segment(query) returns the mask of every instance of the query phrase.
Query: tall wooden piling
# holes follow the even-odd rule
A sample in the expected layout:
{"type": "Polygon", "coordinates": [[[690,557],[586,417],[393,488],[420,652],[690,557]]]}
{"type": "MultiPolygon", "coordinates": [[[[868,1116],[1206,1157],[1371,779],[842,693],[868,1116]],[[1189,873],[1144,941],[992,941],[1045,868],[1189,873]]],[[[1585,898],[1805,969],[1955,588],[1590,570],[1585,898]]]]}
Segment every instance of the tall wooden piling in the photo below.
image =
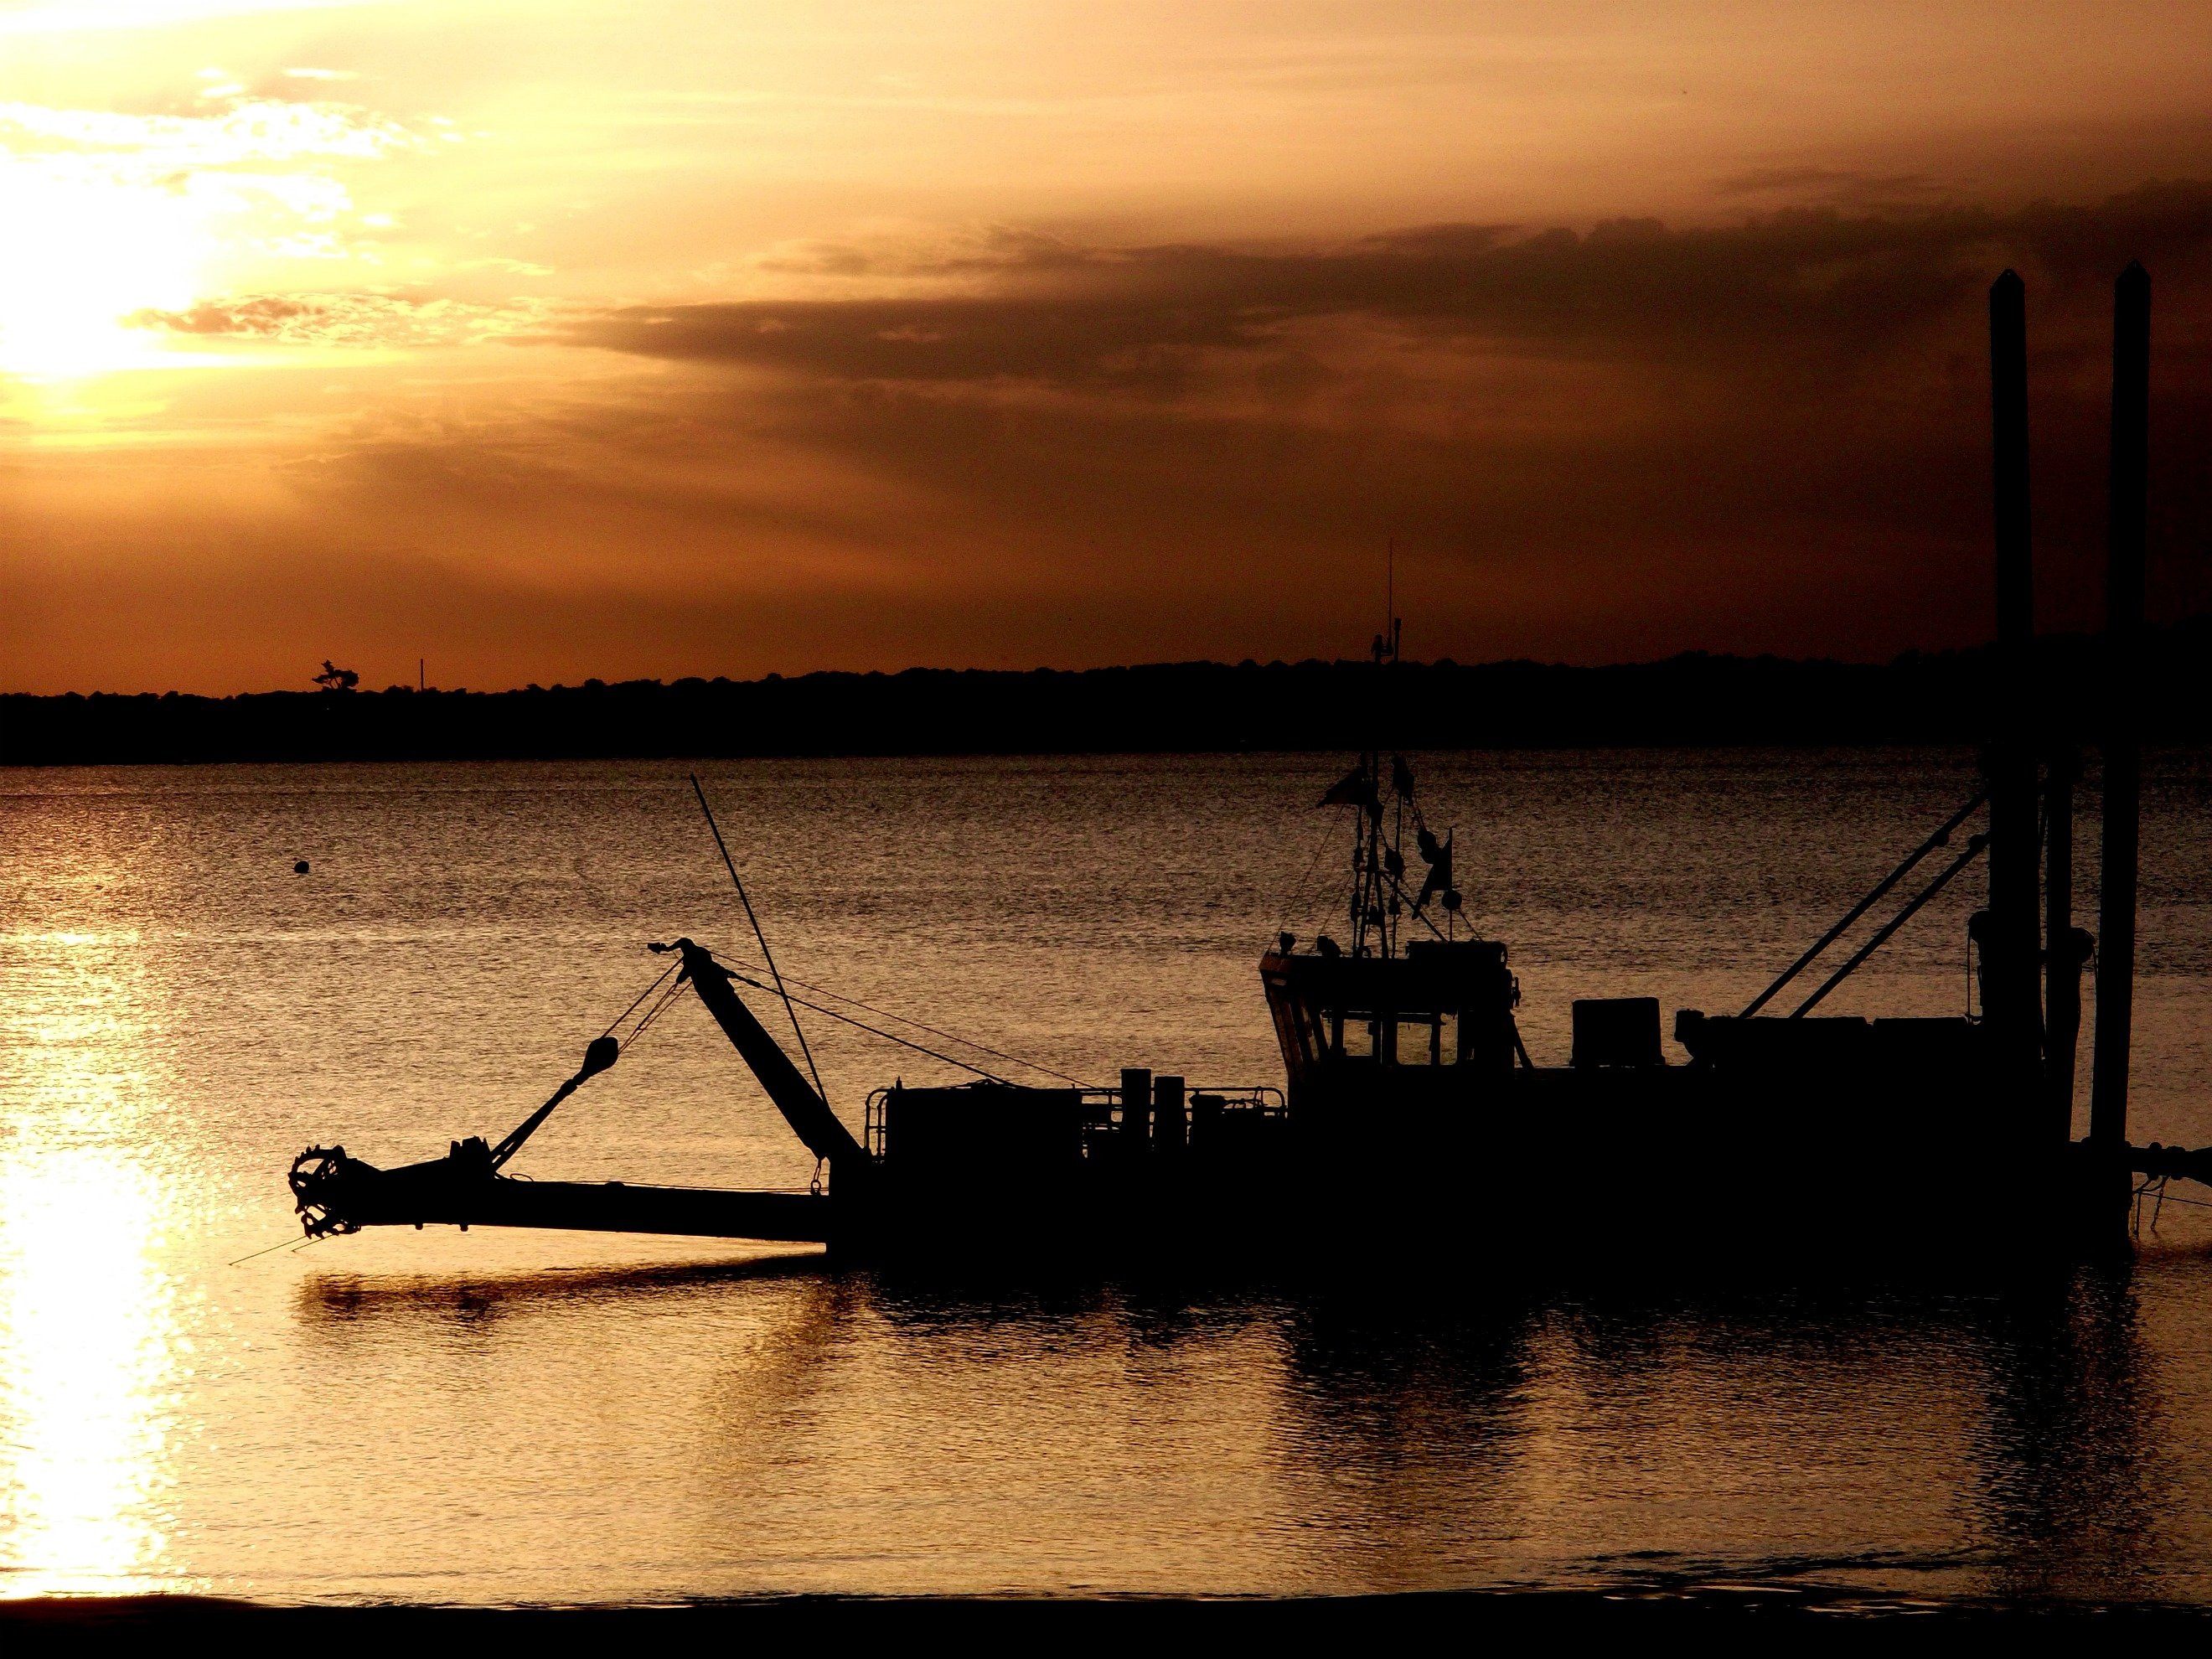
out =
{"type": "Polygon", "coordinates": [[[2115,1152],[2126,1142],[2133,981],[2135,969],[2140,787],[2138,662],[2144,609],[2145,532],[2147,504],[2149,277],[2140,264],[2131,263],[2116,283],[2109,486],[2107,597],[2102,748],[2104,770],[2100,917],[2090,1131],[2092,1143],[2115,1152]]]}
{"type": "Polygon", "coordinates": [[[2008,269],[1990,289],[1994,526],[1997,641],[1987,769],[1990,790],[1989,908],[1981,932],[1984,957],[1985,1019],[2000,1036],[2009,1070],[2021,1081],[2031,1076],[2042,1049],[2039,978],[2038,848],[2032,541],[2029,506],[2027,367],[2024,283],[2008,269]]]}
{"type": "Polygon", "coordinates": [[[2081,1010],[2081,980],[2088,939],[2073,923],[2074,805],[2080,758],[2070,741],[2054,745],[2046,762],[2045,900],[2045,1073],[2050,1133],[2058,1142],[2070,1139],[2081,1010]]]}

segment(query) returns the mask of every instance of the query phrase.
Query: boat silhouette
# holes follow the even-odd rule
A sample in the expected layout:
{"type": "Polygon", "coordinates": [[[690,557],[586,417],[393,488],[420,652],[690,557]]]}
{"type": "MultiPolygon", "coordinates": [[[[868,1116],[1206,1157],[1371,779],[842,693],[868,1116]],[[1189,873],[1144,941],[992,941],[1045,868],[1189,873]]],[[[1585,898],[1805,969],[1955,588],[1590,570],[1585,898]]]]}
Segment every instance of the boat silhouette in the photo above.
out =
{"type": "MultiPolygon", "coordinates": [[[[2126,1249],[2131,1205],[2148,1185],[2179,1176],[2212,1182],[2212,1153],[2127,1140],[2139,778],[2137,651],[2142,629],[2149,283],[2136,264],[2116,285],[2107,617],[2101,711],[2101,881],[2089,1133],[2072,1138],[2083,972],[2093,943],[2072,916],[2073,797],[2082,760],[2068,735],[2043,724],[2033,625],[2024,287],[2008,270],[1990,291],[1997,632],[1981,787],[1749,1004],[1731,1014],[1680,1009],[1672,1028],[1688,1063],[1668,1062],[1657,998],[1577,1000],[1568,1065],[1536,1066],[1520,1036],[1509,946],[1468,927],[1455,884],[1453,838],[1425,821],[1412,766],[1380,746],[1365,750],[1320,803],[1351,817],[1343,938],[1279,936],[1257,965],[1284,1066],[1282,1083],[1220,1086],[1131,1067],[1111,1086],[1026,1086],[988,1073],[963,1086],[877,1090],[858,1135],[827,1105],[788,989],[755,922],[765,978],[684,937],[652,948],[674,959],[630,1036],[687,988],[696,994],[828,1178],[803,1194],[516,1180],[502,1170],[566,1095],[615,1062],[622,1041],[611,1029],[550,1100],[500,1142],[455,1140],[443,1158],[381,1170],[334,1147],[308,1147],[289,1171],[294,1200],[310,1237],[380,1225],[518,1226],[818,1242],[848,1260],[1231,1255],[1269,1262],[1376,1249],[1455,1274],[1495,1270],[1540,1237],[1547,1250],[1830,1256],[1852,1261],[1963,1253],[2008,1261],[2126,1249]],[[1969,921],[1981,1012],[1948,1018],[1867,1018],[1816,1012],[1896,931],[1978,862],[1986,868],[1987,902],[1969,921]],[[800,1058],[766,1028],[744,993],[783,1003],[800,1058]],[[1839,941],[1885,904],[1893,908],[1846,956],[1839,941]]],[[[1387,707],[1398,651],[1395,618],[1371,652],[1373,694],[1387,707]]]]}

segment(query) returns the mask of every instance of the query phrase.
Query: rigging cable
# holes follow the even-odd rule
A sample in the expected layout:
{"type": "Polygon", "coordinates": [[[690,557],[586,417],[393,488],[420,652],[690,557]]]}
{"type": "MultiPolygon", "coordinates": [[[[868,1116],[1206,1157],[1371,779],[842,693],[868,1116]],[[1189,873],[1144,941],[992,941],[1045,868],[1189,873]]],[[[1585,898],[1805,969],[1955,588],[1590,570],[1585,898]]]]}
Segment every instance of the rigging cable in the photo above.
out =
{"type": "Polygon", "coordinates": [[[1294,915],[1303,922],[1310,917],[1312,906],[1308,901],[1314,890],[1312,884],[1314,875],[1335,839],[1337,831],[1334,823],[1324,823],[1316,850],[1304,872],[1287,891],[1275,932],[1281,933],[1294,915]]]}
{"type": "MultiPolygon", "coordinates": [[[[789,999],[800,1006],[890,1042],[971,1073],[991,1082],[1014,1087],[1008,1079],[890,1031],[887,1031],[837,1011],[803,999],[789,999]]],[[[756,988],[764,990],[773,988],[734,970],[732,976],[756,988]]],[[[1085,1086],[1070,1079],[1066,1079],[1079,1088],[1085,1086]]]]}
{"type": "Polygon", "coordinates": [[[690,780],[769,969],[776,991],[781,996],[813,1082],[817,1097],[827,1105],[827,1095],[791,998],[785,987],[752,906],[696,773],[690,780]]]}
{"type": "Polygon", "coordinates": [[[1984,850],[1988,839],[1985,834],[1972,836],[1966,849],[1954,859],[1787,1018],[1801,1018],[1856,969],[1984,850]]]}
{"type": "MultiPolygon", "coordinates": [[[[1986,789],[1980,791],[1863,898],[1813,946],[1743,1009],[1737,1018],[1751,1018],[1834,942],[1934,850],[1948,844],[1948,838],[1988,798],[1986,789]]],[[[1826,986],[1813,1000],[1826,994],[1826,986]]]]}
{"type": "Polygon", "coordinates": [[[611,1035],[655,992],[670,975],[677,972],[680,964],[672,963],[642,992],[631,1003],[602,1033],[602,1036],[611,1035]]]}
{"type": "Polygon", "coordinates": [[[623,1052],[639,1040],[667,1008],[690,988],[688,981],[671,988],[636,1024],[621,1045],[623,1052]]]}
{"type": "Polygon", "coordinates": [[[1407,897],[1402,880],[1396,876],[1389,876],[1386,875],[1397,896],[1402,900],[1407,900],[1411,914],[1424,923],[1438,939],[1445,939],[1446,935],[1422,909],[1413,906],[1407,897]]]}
{"type": "MultiPolygon", "coordinates": [[[[1011,1063],[1028,1068],[1079,1088],[1091,1086],[1079,1079],[1020,1055],[998,1050],[988,1045],[851,996],[792,975],[786,977],[786,982],[847,1004],[861,1008],[875,1015],[927,1032],[931,1035],[1011,1063]]],[[[799,1005],[853,1024],[849,1018],[799,999],[799,1005]]],[[[903,1042],[907,1041],[888,1033],[878,1033],[895,1042],[903,1042]]],[[[965,1067],[985,1076],[993,1075],[974,1067],[965,1067]]],[[[751,963],[738,964],[751,969],[751,963]]],[[[954,1065],[964,1063],[952,1060],[954,1065]]],[[[924,1048],[921,1052],[932,1053],[924,1048]]],[[[864,1025],[860,1029],[872,1030],[864,1025]]]]}

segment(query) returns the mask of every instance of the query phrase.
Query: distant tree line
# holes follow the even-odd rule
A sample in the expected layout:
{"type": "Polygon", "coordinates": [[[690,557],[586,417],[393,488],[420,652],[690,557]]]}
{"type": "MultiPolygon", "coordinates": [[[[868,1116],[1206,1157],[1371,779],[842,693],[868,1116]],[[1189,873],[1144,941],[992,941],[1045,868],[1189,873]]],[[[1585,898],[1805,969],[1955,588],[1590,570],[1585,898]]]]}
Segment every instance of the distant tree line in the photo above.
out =
{"type": "MultiPolygon", "coordinates": [[[[1692,653],[1638,665],[1587,668],[1534,663],[1200,662],[1078,671],[908,670],[902,672],[605,683],[489,693],[393,687],[382,691],[261,693],[221,698],[168,695],[0,696],[0,763],[1295,750],[1352,751],[1375,741],[1395,748],[1976,743],[1992,727],[1984,649],[1906,655],[1884,665],[1692,653]]],[[[2141,659],[2148,737],[2155,741],[2212,741],[2212,617],[2153,630],[2141,659]]],[[[2100,659],[2095,640],[2068,635],[2043,640],[2045,720],[2052,730],[2094,731],[2100,659]]]]}

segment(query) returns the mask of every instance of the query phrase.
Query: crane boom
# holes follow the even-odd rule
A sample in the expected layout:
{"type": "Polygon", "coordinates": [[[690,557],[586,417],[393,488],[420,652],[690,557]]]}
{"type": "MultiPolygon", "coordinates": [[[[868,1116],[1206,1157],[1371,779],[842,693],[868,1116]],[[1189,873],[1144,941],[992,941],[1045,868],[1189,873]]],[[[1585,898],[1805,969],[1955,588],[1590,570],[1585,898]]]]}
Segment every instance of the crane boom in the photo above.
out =
{"type": "Polygon", "coordinates": [[[833,1179],[841,1174],[864,1175],[870,1164],[865,1149],[799,1072],[787,1054],[761,1024],[734,991],[731,972],[714,961],[708,951],[684,937],[668,946],[654,945],[655,951],[673,950],[681,954],[684,977],[690,979],[702,1001],[809,1152],[830,1163],[833,1179]]]}

